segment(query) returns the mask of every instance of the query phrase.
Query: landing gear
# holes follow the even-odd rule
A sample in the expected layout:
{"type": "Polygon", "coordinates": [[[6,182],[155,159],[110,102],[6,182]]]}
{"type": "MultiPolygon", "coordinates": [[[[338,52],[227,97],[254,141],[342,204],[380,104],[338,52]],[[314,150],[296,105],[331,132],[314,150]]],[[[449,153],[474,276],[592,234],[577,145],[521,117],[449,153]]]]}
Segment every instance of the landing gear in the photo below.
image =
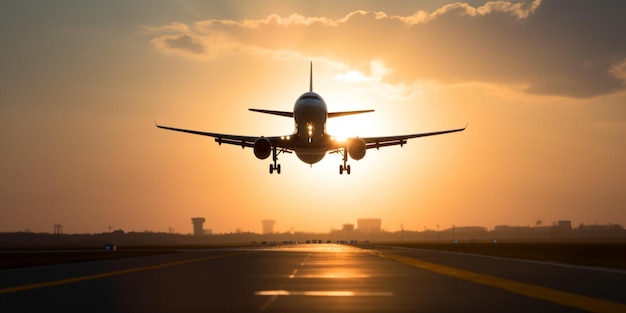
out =
{"type": "Polygon", "coordinates": [[[269,173],[272,174],[273,174],[274,170],[279,174],[281,173],[281,165],[276,163],[278,159],[277,156],[279,152],[277,152],[277,149],[274,145],[272,152],[273,164],[270,164],[269,167],[269,173]]]}
{"type": "Polygon", "coordinates": [[[343,152],[342,152],[339,150],[338,152],[342,154],[343,158],[343,165],[340,165],[339,170],[340,175],[342,175],[344,171],[345,171],[347,175],[350,175],[351,169],[350,165],[347,164],[348,158],[348,153],[347,148],[343,148],[343,152]]]}
{"type": "Polygon", "coordinates": [[[280,174],[281,172],[281,165],[279,164],[275,165],[271,164],[269,166],[269,173],[272,174],[273,174],[274,170],[276,170],[277,174],[280,174]]]}

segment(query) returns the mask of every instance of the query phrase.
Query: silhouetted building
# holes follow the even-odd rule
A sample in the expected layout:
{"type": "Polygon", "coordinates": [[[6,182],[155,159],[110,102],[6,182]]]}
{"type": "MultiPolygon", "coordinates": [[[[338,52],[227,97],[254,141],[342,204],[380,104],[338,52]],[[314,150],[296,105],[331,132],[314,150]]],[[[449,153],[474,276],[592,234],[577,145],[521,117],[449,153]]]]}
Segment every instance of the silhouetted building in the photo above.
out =
{"type": "Polygon", "coordinates": [[[275,224],[275,220],[262,220],[263,232],[263,234],[272,234],[273,232],[273,228],[275,224]]]}
{"type": "Polygon", "coordinates": [[[380,219],[370,218],[366,218],[364,219],[359,219],[357,220],[358,230],[361,232],[366,232],[370,233],[377,232],[381,232],[381,228],[382,220],[380,219]]]}
{"type": "Polygon", "coordinates": [[[349,223],[347,224],[343,224],[342,229],[342,231],[354,231],[354,224],[349,224],[349,223]]]}
{"type": "Polygon", "coordinates": [[[201,217],[191,218],[194,229],[194,234],[195,236],[199,236],[204,234],[203,227],[204,222],[206,221],[205,218],[201,217]]]}
{"type": "Polygon", "coordinates": [[[570,220],[561,220],[559,221],[558,222],[558,227],[559,231],[569,232],[572,231],[572,227],[571,222],[570,220]]]}

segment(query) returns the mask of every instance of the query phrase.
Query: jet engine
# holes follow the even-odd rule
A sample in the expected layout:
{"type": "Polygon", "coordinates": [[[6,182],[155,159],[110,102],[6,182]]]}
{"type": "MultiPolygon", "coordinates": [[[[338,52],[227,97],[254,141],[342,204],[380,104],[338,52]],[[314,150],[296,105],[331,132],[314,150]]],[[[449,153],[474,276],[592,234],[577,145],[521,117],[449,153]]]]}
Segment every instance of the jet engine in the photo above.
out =
{"type": "Polygon", "coordinates": [[[259,159],[265,159],[269,157],[272,149],[272,147],[271,143],[267,138],[263,137],[259,137],[254,143],[254,152],[255,156],[259,159]]]}
{"type": "Polygon", "coordinates": [[[363,158],[365,156],[366,150],[366,144],[364,140],[360,138],[356,138],[351,140],[348,146],[348,152],[351,158],[355,160],[359,160],[363,158]]]}

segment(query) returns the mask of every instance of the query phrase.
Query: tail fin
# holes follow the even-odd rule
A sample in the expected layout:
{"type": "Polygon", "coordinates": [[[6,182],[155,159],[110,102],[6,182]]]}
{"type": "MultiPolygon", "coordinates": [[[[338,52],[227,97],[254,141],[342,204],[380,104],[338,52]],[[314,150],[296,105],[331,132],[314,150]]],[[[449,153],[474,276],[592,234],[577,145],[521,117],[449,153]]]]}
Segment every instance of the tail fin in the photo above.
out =
{"type": "Polygon", "coordinates": [[[312,60],[310,63],[310,92],[314,91],[313,90],[313,83],[312,78],[313,80],[312,60]]]}

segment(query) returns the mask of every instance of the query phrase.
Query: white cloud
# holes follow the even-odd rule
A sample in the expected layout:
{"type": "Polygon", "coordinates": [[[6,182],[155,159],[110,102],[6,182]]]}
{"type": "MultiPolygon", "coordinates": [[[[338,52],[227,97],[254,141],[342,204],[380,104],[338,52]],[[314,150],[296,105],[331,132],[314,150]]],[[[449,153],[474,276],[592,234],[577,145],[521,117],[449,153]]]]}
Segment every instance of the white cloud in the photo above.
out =
{"type": "Polygon", "coordinates": [[[371,91],[380,98],[387,99],[402,100],[411,99],[418,95],[422,94],[423,90],[420,83],[416,82],[409,84],[404,83],[392,84],[384,82],[386,76],[394,71],[383,64],[381,61],[372,60],[369,67],[370,73],[371,74],[367,75],[357,70],[347,70],[349,71],[334,76],[336,81],[351,83],[356,84],[366,89],[371,91]]]}
{"type": "Polygon", "coordinates": [[[369,77],[365,75],[359,71],[355,70],[351,70],[347,72],[342,74],[338,74],[335,76],[335,80],[355,83],[371,81],[371,77],[369,77]]]}

